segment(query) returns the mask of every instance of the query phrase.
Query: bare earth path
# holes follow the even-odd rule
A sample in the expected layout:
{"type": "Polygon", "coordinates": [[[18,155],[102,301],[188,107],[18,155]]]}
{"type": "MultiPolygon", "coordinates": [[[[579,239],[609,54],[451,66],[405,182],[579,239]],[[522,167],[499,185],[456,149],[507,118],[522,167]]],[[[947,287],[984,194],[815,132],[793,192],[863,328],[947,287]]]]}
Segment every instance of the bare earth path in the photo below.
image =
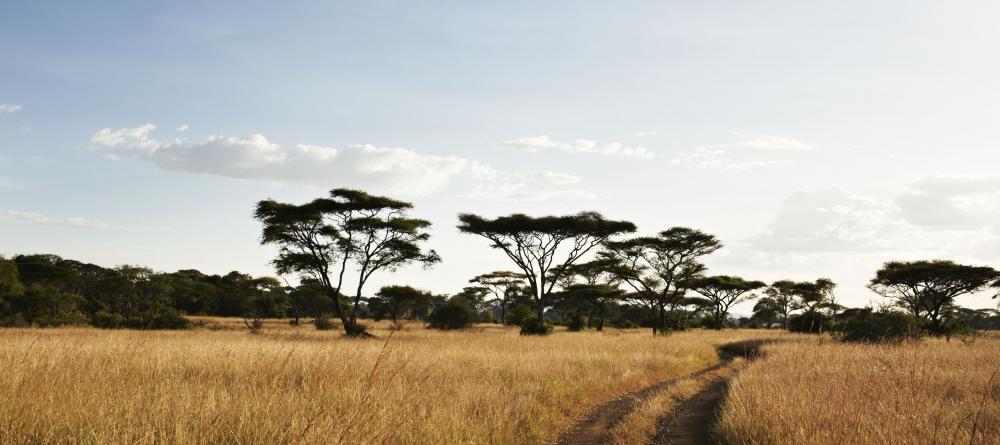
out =
{"type": "MultiPolygon", "coordinates": [[[[675,377],[646,387],[600,405],[587,414],[584,418],[562,433],[556,443],[560,445],[596,445],[608,443],[610,430],[643,401],[648,399],[677,382],[686,378],[694,378],[728,366],[734,356],[753,357],[760,345],[759,341],[736,342],[720,348],[722,360],[717,364],[684,376],[675,377]]],[[[710,383],[695,395],[681,403],[677,410],[660,420],[652,444],[711,444],[710,427],[715,418],[715,414],[724,397],[726,381],[720,378],[710,383]]]]}

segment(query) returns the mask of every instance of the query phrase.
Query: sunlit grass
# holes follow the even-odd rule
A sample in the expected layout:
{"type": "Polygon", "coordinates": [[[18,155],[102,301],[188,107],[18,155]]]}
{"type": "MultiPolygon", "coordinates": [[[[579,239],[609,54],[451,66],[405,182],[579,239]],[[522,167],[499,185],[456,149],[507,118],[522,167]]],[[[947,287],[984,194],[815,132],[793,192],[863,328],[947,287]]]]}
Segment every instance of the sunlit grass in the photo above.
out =
{"type": "Polygon", "coordinates": [[[552,439],[575,418],[599,403],[636,388],[711,365],[718,360],[713,346],[733,337],[753,334],[693,332],[655,338],[646,330],[615,330],[577,333],[559,332],[544,338],[519,336],[515,329],[484,325],[462,332],[437,332],[412,324],[391,335],[384,322],[373,326],[378,340],[345,339],[336,331],[319,332],[308,326],[292,328],[283,322],[271,321],[258,336],[237,329],[239,320],[203,319],[206,329],[178,332],[111,331],[92,329],[0,329],[0,363],[4,363],[0,395],[0,443],[428,443],[541,443],[552,439]]]}
{"type": "Polygon", "coordinates": [[[972,342],[932,340],[896,345],[855,345],[812,339],[765,346],[765,358],[752,363],[733,380],[728,400],[722,410],[720,432],[732,444],[933,444],[937,443],[1000,444],[1000,339],[985,337],[972,342]]]}

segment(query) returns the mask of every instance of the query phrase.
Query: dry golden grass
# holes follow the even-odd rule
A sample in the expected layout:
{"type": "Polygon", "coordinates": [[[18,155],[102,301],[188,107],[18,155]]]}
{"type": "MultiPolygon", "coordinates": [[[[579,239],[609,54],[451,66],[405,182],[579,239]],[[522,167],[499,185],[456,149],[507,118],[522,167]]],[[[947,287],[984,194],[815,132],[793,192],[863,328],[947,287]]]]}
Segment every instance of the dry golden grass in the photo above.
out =
{"type": "Polygon", "coordinates": [[[765,358],[752,363],[732,381],[728,398],[722,409],[719,432],[732,444],[923,444],[954,443],[963,444],[998,444],[1000,439],[1000,340],[994,337],[981,338],[973,342],[931,340],[897,345],[854,345],[813,339],[764,346],[765,358]]]}
{"type": "Polygon", "coordinates": [[[390,336],[385,324],[375,325],[376,340],[347,340],[334,331],[318,332],[307,326],[291,329],[285,322],[269,322],[259,336],[235,329],[239,320],[202,319],[207,329],[179,332],[110,331],[91,329],[0,329],[0,426],[0,443],[232,443],[255,444],[306,443],[541,443],[552,439],[565,426],[594,405],[628,391],[716,363],[714,345],[743,334],[692,332],[654,339],[647,330],[615,330],[578,333],[558,332],[546,338],[521,337],[511,328],[481,327],[465,332],[435,332],[412,324],[390,336]]]}
{"type": "Polygon", "coordinates": [[[746,362],[743,358],[735,358],[726,366],[700,375],[682,378],[654,396],[640,403],[635,410],[626,416],[610,430],[609,443],[620,445],[630,445],[648,443],[652,440],[657,431],[658,425],[661,419],[669,415],[688,399],[710,384],[720,379],[729,378],[745,366],[746,362]]]}

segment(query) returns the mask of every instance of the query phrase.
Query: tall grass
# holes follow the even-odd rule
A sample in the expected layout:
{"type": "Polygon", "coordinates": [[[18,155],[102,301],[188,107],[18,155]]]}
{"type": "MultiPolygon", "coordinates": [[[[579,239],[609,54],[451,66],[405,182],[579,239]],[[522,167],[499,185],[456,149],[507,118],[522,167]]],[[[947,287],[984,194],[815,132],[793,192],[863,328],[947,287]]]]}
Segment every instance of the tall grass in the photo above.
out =
{"type": "Polygon", "coordinates": [[[426,444],[457,443],[538,443],[550,440],[577,415],[618,394],[713,364],[717,359],[713,345],[723,341],[723,334],[691,333],[655,338],[644,330],[575,333],[559,332],[547,338],[522,337],[513,329],[484,327],[462,332],[435,332],[412,325],[392,334],[381,325],[375,327],[376,340],[349,340],[334,332],[267,324],[260,335],[228,330],[225,323],[205,319],[202,324],[214,328],[182,332],[109,331],[90,329],[0,329],[0,443],[232,443],[255,444],[310,443],[403,443],[426,444]]]}
{"type": "Polygon", "coordinates": [[[939,444],[998,444],[1000,438],[1000,339],[981,338],[971,343],[932,340],[896,345],[851,345],[813,339],[765,346],[763,359],[753,362],[731,382],[729,396],[722,409],[719,431],[728,442],[735,444],[939,444]]]}

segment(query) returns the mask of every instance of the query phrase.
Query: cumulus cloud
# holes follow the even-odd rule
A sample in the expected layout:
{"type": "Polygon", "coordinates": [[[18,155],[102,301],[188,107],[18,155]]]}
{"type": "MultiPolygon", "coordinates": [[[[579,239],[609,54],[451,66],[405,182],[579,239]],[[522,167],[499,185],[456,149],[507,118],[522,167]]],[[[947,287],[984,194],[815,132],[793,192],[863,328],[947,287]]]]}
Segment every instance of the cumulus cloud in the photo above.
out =
{"type": "Polygon", "coordinates": [[[11,114],[17,112],[23,108],[21,105],[7,104],[0,104],[0,113],[11,114]]]}
{"type": "Polygon", "coordinates": [[[595,140],[577,139],[571,142],[560,141],[552,139],[546,135],[525,137],[503,141],[503,147],[529,152],[553,151],[573,154],[577,153],[598,154],[608,156],[636,157],[643,159],[650,159],[656,156],[645,147],[633,147],[627,146],[620,142],[610,142],[600,146],[595,140]]]}
{"type": "Polygon", "coordinates": [[[800,141],[783,137],[763,136],[731,143],[699,147],[690,152],[682,152],[673,158],[672,163],[700,168],[710,168],[731,171],[747,171],[762,168],[793,165],[793,161],[789,159],[761,159],[753,158],[749,153],[756,151],[799,151],[810,150],[815,147],[800,141]]]}
{"type": "Polygon", "coordinates": [[[205,142],[193,143],[181,139],[161,140],[153,138],[154,125],[146,124],[138,127],[114,130],[107,128],[94,132],[90,142],[110,157],[117,159],[138,159],[151,162],[164,169],[286,184],[298,184],[325,187],[336,185],[365,188],[411,196],[422,196],[437,192],[456,178],[473,182],[473,197],[503,199],[569,196],[573,190],[548,189],[578,183],[580,178],[553,172],[531,173],[509,173],[462,157],[422,154],[410,149],[380,147],[364,144],[338,148],[316,145],[300,144],[288,149],[270,141],[260,133],[242,137],[210,136],[205,142]]]}
{"type": "Polygon", "coordinates": [[[176,131],[179,132],[184,132],[188,130],[189,129],[189,125],[185,123],[186,124],[181,124],[180,126],[176,127],[176,131]]]}
{"type": "Polygon", "coordinates": [[[811,150],[815,148],[814,146],[792,138],[771,136],[761,136],[746,140],[737,142],[731,145],[735,147],[750,148],[760,150],[811,150]]]}
{"type": "Polygon", "coordinates": [[[737,159],[729,155],[726,149],[715,147],[700,147],[689,153],[682,153],[676,156],[672,160],[672,164],[685,165],[700,168],[710,168],[731,171],[748,171],[762,168],[778,166],[787,166],[793,163],[789,160],[743,160],[737,159]]]}
{"type": "Polygon", "coordinates": [[[107,222],[77,217],[63,218],[55,218],[39,213],[7,210],[0,212],[0,220],[9,220],[26,222],[34,224],[95,229],[135,231],[140,230],[150,230],[146,229],[134,228],[112,224],[107,222]]]}
{"type": "Polygon", "coordinates": [[[980,230],[986,228],[1000,228],[1000,177],[934,176],[928,176],[917,179],[909,184],[906,191],[895,198],[895,202],[900,208],[904,217],[914,225],[932,228],[958,230],[980,230]]]}

